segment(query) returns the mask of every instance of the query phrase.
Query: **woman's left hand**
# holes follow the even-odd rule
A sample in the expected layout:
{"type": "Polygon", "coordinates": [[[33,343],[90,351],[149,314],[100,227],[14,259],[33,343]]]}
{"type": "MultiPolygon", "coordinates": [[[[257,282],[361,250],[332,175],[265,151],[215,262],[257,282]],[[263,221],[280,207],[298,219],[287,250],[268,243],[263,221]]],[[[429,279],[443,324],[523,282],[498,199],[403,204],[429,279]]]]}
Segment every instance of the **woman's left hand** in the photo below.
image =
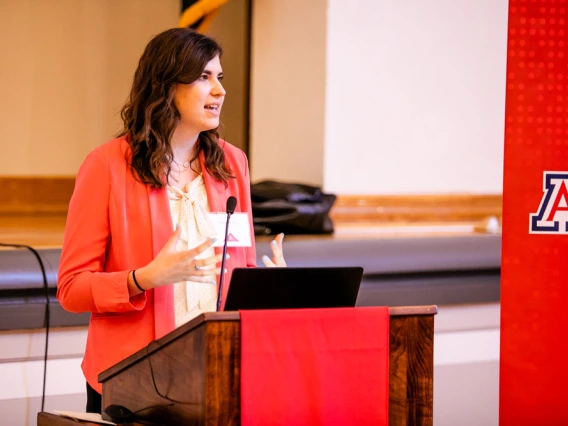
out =
{"type": "Polygon", "coordinates": [[[284,234],[280,232],[270,244],[272,251],[273,256],[271,260],[267,255],[262,256],[262,261],[266,267],[287,267],[286,262],[284,258],[283,251],[283,242],[284,234]]]}

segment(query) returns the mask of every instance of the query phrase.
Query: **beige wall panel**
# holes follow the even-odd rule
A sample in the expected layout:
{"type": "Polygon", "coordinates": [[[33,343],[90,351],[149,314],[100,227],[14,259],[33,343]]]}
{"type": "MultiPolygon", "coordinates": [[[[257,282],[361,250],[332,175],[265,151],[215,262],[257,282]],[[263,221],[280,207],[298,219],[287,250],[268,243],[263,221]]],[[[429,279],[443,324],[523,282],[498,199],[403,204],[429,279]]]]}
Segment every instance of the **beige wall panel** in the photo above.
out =
{"type": "Polygon", "coordinates": [[[268,178],[287,181],[298,181],[315,184],[323,184],[324,127],[326,64],[326,0],[305,1],[301,0],[254,0],[252,8],[251,82],[251,117],[250,140],[251,174],[253,181],[268,178]]]}
{"type": "Polygon", "coordinates": [[[126,98],[139,56],[152,35],[176,25],[179,14],[179,2],[175,0],[33,0],[3,0],[0,4],[0,49],[3,53],[0,71],[0,127],[4,131],[0,140],[0,174],[17,176],[74,175],[85,156],[91,150],[111,138],[120,128],[118,112],[126,98]]]}
{"type": "Polygon", "coordinates": [[[222,138],[244,150],[247,150],[248,140],[249,76],[249,56],[250,52],[249,19],[250,0],[229,0],[219,11],[212,24],[206,33],[217,40],[223,47],[222,65],[224,73],[223,84],[227,92],[222,112],[221,121],[219,132],[222,138]]]}

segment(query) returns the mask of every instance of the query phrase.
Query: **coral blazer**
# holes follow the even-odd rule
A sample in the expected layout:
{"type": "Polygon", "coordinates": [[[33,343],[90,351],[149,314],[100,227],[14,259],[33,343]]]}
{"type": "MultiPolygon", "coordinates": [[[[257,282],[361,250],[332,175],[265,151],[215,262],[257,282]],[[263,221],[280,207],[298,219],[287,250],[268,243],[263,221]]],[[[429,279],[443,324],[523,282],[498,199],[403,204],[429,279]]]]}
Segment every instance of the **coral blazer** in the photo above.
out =
{"type": "MultiPolygon", "coordinates": [[[[127,276],[130,270],[146,266],[159,252],[174,232],[166,188],[155,189],[134,179],[126,159],[130,154],[130,149],[124,137],[109,142],[90,152],[79,170],[69,208],[58,274],[57,298],[65,310],[78,313],[91,312],[85,355],[82,364],[84,374],[89,384],[101,394],[103,388],[98,382],[98,374],[144,347],[153,340],[161,337],[174,329],[173,286],[170,285],[147,291],[130,299],[127,284],[127,276]]],[[[228,167],[236,178],[224,183],[216,180],[205,170],[203,153],[199,157],[211,212],[225,212],[227,198],[234,195],[238,200],[235,212],[248,212],[253,244],[250,248],[237,247],[227,248],[231,258],[226,261],[225,283],[230,283],[232,268],[256,266],[256,258],[251,210],[250,187],[247,158],[243,151],[220,139],[228,167]]],[[[223,302],[226,297],[228,285],[223,286],[223,302]]]]}

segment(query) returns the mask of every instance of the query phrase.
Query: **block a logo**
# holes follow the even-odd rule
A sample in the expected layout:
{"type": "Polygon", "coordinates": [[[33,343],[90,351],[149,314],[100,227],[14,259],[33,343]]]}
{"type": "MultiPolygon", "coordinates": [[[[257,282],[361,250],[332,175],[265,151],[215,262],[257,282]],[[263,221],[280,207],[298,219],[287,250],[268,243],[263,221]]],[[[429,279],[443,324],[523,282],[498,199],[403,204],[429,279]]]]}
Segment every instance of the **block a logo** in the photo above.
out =
{"type": "Polygon", "coordinates": [[[568,172],[561,172],[543,171],[543,196],[537,213],[530,213],[529,233],[534,234],[568,234],[568,172]]]}

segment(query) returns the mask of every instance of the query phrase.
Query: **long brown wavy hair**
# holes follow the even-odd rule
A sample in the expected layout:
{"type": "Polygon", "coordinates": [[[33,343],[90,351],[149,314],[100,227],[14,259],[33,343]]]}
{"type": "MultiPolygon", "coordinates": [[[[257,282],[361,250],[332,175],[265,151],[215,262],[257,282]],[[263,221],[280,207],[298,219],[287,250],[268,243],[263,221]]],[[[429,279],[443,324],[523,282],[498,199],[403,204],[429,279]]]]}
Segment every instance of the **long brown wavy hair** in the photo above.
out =
{"type": "MultiPolygon", "coordinates": [[[[199,78],[210,60],[222,54],[222,49],[215,40],[187,28],[174,28],[165,31],[154,37],[145,48],[138,65],[128,100],[120,112],[124,126],[118,136],[125,136],[131,149],[130,165],[132,173],[142,182],[156,188],[162,188],[170,175],[173,156],[170,141],[180,117],[179,113],[173,102],[176,84],[190,84],[199,78]]],[[[195,144],[191,162],[198,158],[200,151],[204,153],[206,170],[218,180],[225,182],[232,177],[231,171],[226,165],[223,149],[219,145],[219,135],[217,129],[200,132],[197,144],[195,144]]]]}

